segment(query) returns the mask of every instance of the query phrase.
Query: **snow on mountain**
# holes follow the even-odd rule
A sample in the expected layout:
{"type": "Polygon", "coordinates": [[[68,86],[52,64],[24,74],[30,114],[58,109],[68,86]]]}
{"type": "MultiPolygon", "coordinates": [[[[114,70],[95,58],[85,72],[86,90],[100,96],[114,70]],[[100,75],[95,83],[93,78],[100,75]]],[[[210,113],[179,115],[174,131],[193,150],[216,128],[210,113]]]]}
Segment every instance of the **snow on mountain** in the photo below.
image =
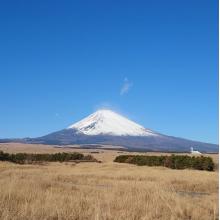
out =
{"type": "Polygon", "coordinates": [[[86,135],[100,135],[100,134],[104,135],[125,136],[157,136],[158,134],[148,129],[146,129],[142,126],[116,113],[110,110],[99,110],[78,122],[68,127],[68,129],[75,129],[80,133],[82,133],[86,135]]]}

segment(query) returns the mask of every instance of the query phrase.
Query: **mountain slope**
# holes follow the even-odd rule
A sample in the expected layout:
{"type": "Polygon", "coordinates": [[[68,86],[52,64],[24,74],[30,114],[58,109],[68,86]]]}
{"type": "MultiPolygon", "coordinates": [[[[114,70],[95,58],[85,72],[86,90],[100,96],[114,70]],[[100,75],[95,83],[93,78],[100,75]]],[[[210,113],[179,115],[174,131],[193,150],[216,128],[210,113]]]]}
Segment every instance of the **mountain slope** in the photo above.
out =
{"type": "Polygon", "coordinates": [[[56,132],[47,135],[39,138],[31,139],[26,141],[33,143],[56,144],[64,145],[71,144],[103,144],[119,146],[123,146],[131,150],[158,151],[171,151],[184,152],[189,151],[192,146],[196,149],[203,152],[218,152],[218,145],[189,140],[165,135],[146,129],[142,126],[116,113],[109,110],[100,110],[80,121],[70,126],[66,129],[56,132]]]}
{"type": "Polygon", "coordinates": [[[100,135],[123,136],[148,136],[157,135],[157,134],[150,130],[146,129],[142,126],[110,110],[100,110],[96,112],[87,117],[80,121],[68,127],[68,129],[74,129],[78,130],[79,133],[82,133],[86,135],[100,135]]]}
{"type": "Polygon", "coordinates": [[[0,142],[11,142],[34,143],[64,145],[78,144],[83,145],[92,145],[96,144],[100,145],[104,145],[123,146],[129,150],[138,151],[150,151],[181,152],[189,152],[191,147],[202,152],[218,152],[218,145],[189,140],[165,135],[161,134],[146,128],[116,113],[109,110],[99,110],[89,116],[65,129],[37,138],[16,139],[14,140],[10,139],[0,140],[0,142]]]}

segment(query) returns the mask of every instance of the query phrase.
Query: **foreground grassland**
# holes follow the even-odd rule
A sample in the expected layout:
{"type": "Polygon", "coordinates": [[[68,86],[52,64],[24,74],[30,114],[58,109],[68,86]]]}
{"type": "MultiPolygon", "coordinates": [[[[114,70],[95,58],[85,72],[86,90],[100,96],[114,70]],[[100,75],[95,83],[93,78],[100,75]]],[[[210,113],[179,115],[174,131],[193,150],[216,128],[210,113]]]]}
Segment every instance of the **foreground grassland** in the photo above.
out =
{"type": "MultiPolygon", "coordinates": [[[[114,156],[120,154],[116,151],[106,151],[102,150],[97,154],[92,155],[104,163],[98,163],[46,163],[42,165],[20,165],[7,162],[0,162],[0,219],[15,220],[63,219],[88,220],[139,220],[144,219],[148,220],[157,219],[165,220],[192,219],[210,220],[217,219],[218,213],[218,171],[213,172],[190,170],[174,170],[162,167],[150,167],[113,163],[114,156]]],[[[13,147],[0,145],[0,150],[9,151],[13,151],[13,147]]],[[[39,153],[43,151],[50,152],[50,151],[57,152],[59,149],[44,149],[39,146],[39,153]]],[[[38,152],[33,146],[29,146],[29,152],[38,152]]],[[[16,148],[16,152],[23,150],[22,146],[16,148]]],[[[217,162],[217,155],[213,155],[214,158],[217,162]]],[[[84,153],[90,153],[87,149],[84,153]]]]}

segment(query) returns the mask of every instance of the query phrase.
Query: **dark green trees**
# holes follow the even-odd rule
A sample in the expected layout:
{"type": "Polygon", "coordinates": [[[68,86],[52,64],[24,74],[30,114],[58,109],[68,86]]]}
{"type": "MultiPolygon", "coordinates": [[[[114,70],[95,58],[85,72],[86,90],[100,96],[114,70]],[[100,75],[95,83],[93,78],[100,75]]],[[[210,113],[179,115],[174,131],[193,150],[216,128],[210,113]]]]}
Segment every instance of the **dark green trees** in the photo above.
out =
{"type": "Polygon", "coordinates": [[[83,154],[74,152],[75,153],[68,153],[62,152],[64,153],[45,154],[31,154],[23,153],[11,154],[5,153],[2,151],[0,151],[0,161],[9,161],[11,162],[23,164],[26,163],[38,162],[43,161],[54,162],[58,161],[59,162],[69,161],[80,160],[92,161],[96,161],[96,159],[90,155],[88,155],[84,156],[83,154]]]}
{"type": "Polygon", "coordinates": [[[161,156],[155,156],[135,155],[120,155],[115,158],[114,162],[135,164],[141,166],[145,165],[150,166],[164,166],[173,169],[185,169],[187,168],[201,170],[213,171],[215,166],[213,161],[211,157],[207,157],[201,156],[197,157],[193,156],[193,157],[185,155],[181,155],[161,156]]]}

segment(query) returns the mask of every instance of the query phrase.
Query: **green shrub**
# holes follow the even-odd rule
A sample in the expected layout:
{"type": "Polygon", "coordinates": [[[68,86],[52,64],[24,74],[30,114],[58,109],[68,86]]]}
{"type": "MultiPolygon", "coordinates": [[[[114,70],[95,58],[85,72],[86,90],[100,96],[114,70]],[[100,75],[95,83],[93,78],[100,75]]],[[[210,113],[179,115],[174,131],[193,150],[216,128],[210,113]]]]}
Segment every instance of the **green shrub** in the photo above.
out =
{"type": "Polygon", "coordinates": [[[93,156],[89,155],[84,156],[83,154],[75,152],[73,153],[68,153],[62,152],[64,153],[46,154],[31,154],[23,153],[11,154],[5,153],[2,151],[0,151],[0,161],[9,161],[11,162],[23,164],[26,163],[38,162],[43,161],[54,162],[58,161],[59,162],[69,161],[76,160],[87,160],[96,161],[96,160],[93,156]]]}
{"type": "Polygon", "coordinates": [[[206,157],[202,156],[198,157],[193,156],[193,157],[186,155],[174,155],[174,154],[170,156],[156,156],[136,155],[121,155],[116,157],[114,161],[114,162],[135,164],[141,166],[147,165],[148,166],[162,166],[167,167],[173,169],[185,169],[187,168],[201,170],[213,171],[215,166],[213,161],[211,157],[206,157]]]}

